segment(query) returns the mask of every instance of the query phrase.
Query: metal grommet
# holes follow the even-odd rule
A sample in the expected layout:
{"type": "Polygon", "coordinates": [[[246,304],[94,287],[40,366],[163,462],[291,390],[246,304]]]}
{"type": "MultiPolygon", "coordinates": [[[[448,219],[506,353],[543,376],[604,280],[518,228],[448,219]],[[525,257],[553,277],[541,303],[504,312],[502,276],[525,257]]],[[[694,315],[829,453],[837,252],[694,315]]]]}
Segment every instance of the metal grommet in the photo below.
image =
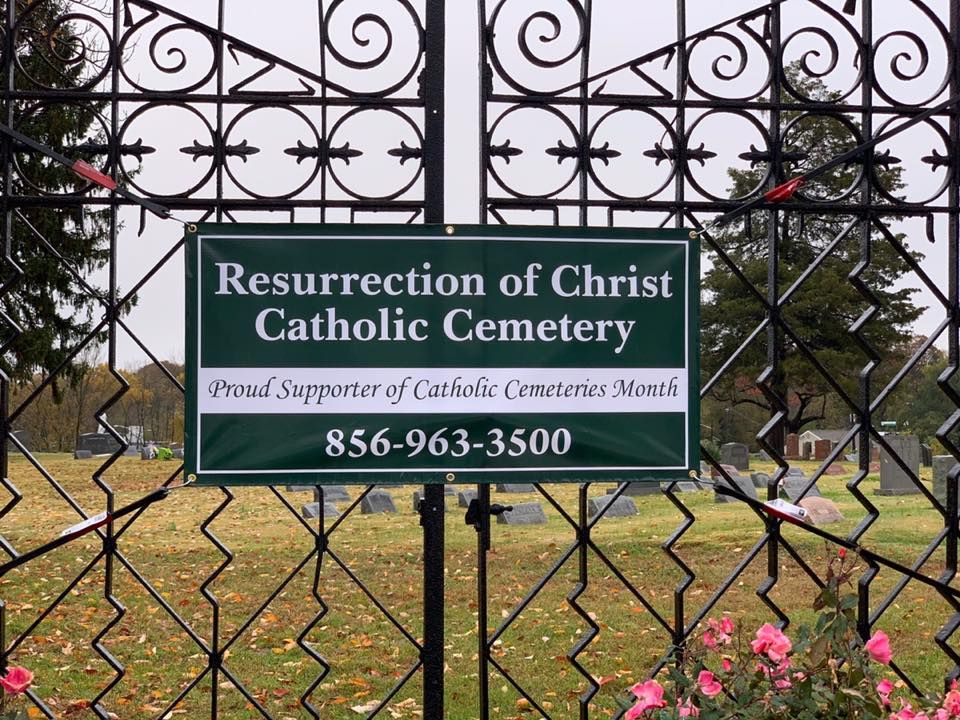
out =
{"type": "Polygon", "coordinates": [[[451,225],[447,225],[446,227],[445,225],[445,230],[446,234],[451,235],[455,234],[455,227],[451,225]]]}
{"type": "Polygon", "coordinates": [[[689,233],[689,238],[692,240],[696,240],[699,236],[698,232],[695,230],[691,230],[689,233]]]}
{"type": "Polygon", "coordinates": [[[187,231],[191,233],[196,233],[198,230],[197,224],[190,223],[186,225],[186,227],[187,231]]]}
{"type": "Polygon", "coordinates": [[[445,477],[446,482],[451,482],[455,481],[456,477],[454,473],[447,473],[445,477]]]}

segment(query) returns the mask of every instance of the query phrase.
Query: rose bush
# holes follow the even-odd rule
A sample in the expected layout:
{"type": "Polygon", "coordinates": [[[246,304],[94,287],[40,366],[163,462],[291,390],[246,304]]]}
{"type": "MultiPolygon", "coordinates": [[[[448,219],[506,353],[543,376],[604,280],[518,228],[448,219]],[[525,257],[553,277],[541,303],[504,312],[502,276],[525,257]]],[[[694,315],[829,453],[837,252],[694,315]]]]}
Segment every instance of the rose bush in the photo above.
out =
{"type": "Polygon", "coordinates": [[[8,697],[15,697],[23,694],[28,690],[33,680],[33,673],[24,667],[16,666],[9,666],[4,674],[0,678],[0,688],[2,688],[2,699],[0,699],[0,719],[5,720],[26,720],[27,716],[26,712],[18,709],[7,709],[7,703],[8,697]]]}
{"type": "Polygon", "coordinates": [[[819,720],[879,719],[888,720],[941,720],[960,719],[960,691],[955,684],[942,698],[909,698],[901,685],[882,675],[893,656],[888,635],[878,630],[862,645],[856,631],[856,594],[841,594],[857,568],[842,549],[828,565],[826,584],[814,607],[821,612],[813,627],[802,626],[791,632],[792,638],[769,622],[761,626],[749,640],[735,630],[731,618],[708,619],[700,643],[678,655],[662,680],[652,679],[636,684],[631,690],[636,700],[622,716],[628,720],[668,720],[693,717],[702,720],[762,719],[819,720]]]}

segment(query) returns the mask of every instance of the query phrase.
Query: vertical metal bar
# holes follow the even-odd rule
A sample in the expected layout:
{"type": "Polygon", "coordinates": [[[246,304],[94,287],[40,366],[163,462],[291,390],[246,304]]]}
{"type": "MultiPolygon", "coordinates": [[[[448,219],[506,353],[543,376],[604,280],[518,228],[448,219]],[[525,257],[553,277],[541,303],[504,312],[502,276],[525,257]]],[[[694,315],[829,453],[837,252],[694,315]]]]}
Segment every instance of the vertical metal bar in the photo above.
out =
{"type": "Polygon", "coordinates": [[[480,484],[477,493],[480,526],[477,535],[477,596],[478,616],[477,620],[478,642],[478,693],[480,720],[489,720],[489,686],[488,663],[489,646],[487,632],[488,613],[487,590],[487,552],[490,547],[490,484],[480,484]]]}
{"type": "MultiPolygon", "coordinates": [[[[947,238],[948,268],[948,298],[953,311],[947,334],[948,340],[948,365],[955,368],[960,363],[960,349],[957,342],[960,323],[958,292],[958,273],[960,273],[958,252],[960,243],[960,220],[960,153],[954,151],[953,156],[953,169],[948,195],[949,208],[947,238]]],[[[943,577],[945,581],[956,576],[958,569],[958,496],[957,479],[948,473],[947,484],[947,514],[945,521],[947,530],[945,568],[943,577]]],[[[957,39],[960,35],[960,0],[950,0],[950,36],[953,40],[952,75],[950,82],[950,96],[956,96],[960,91],[960,46],[957,39]]],[[[952,148],[960,148],[960,116],[955,105],[950,112],[948,129],[952,148]]]]}
{"type": "Polygon", "coordinates": [[[444,93],[445,71],[444,65],[445,33],[445,0],[427,0],[425,16],[425,60],[423,88],[425,124],[424,173],[424,214],[426,223],[444,223],[444,93]]]}
{"type": "MultiPolygon", "coordinates": [[[[12,95],[15,89],[13,29],[16,18],[16,3],[8,0],[3,20],[6,24],[4,36],[3,97],[4,122],[10,127],[14,127],[14,115],[12,95]]],[[[9,206],[8,198],[12,195],[13,188],[12,175],[12,163],[13,155],[11,139],[6,135],[0,142],[0,149],[3,172],[3,191],[0,195],[0,211],[3,221],[3,232],[4,262],[8,267],[12,265],[12,211],[9,206]]],[[[0,372],[0,415],[3,431],[0,438],[0,472],[3,478],[8,478],[8,432],[13,430],[7,426],[9,414],[9,379],[0,372]]],[[[0,644],[0,653],[4,646],[0,644]]]]}
{"type": "Polygon", "coordinates": [[[488,38],[487,25],[486,4],[485,0],[478,0],[478,16],[479,98],[479,115],[478,120],[479,142],[479,161],[478,224],[487,225],[488,165],[490,161],[487,133],[488,114],[487,109],[488,94],[492,92],[492,69],[487,60],[487,44],[488,38]]]}
{"type": "Polygon", "coordinates": [[[443,720],[444,714],[444,648],[444,488],[441,483],[424,486],[424,499],[421,506],[424,550],[423,555],[424,568],[423,583],[423,620],[424,624],[422,658],[423,664],[423,717],[427,720],[443,720]]]}
{"type": "MultiPolygon", "coordinates": [[[[3,20],[6,26],[4,35],[3,98],[4,122],[10,127],[14,126],[13,100],[12,95],[15,89],[14,64],[13,59],[14,47],[12,30],[15,24],[16,14],[16,3],[8,0],[3,20]]],[[[4,263],[8,268],[12,266],[12,213],[8,201],[13,189],[12,176],[12,143],[9,137],[4,137],[0,142],[0,149],[3,172],[3,191],[0,195],[0,210],[3,222],[3,253],[4,263]]],[[[0,433],[0,472],[3,478],[9,478],[8,438],[6,433],[12,430],[8,426],[10,381],[4,374],[0,372],[0,417],[5,432],[0,433]]],[[[0,597],[0,670],[5,670],[7,663],[6,619],[6,602],[0,597]]]]}
{"type": "MultiPolygon", "coordinates": [[[[686,0],[677,0],[676,30],[677,34],[677,64],[675,96],[678,101],[675,120],[675,127],[677,139],[674,150],[678,170],[675,174],[675,227],[682,227],[685,222],[685,216],[681,209],[685,191],[685,177],[682,170],[685,166],[685,108],[684,101],[687,82],[688,64],[687,48],[683,40],[687,35],[686,0]]],[[[674,588],[674,623],[672,635],[673,646],[677,649],[678,663],[682,662],[682,656],[686,642],[685,637],[685,598],[686,584],[681,583],[674,588]]]]}
{"type": "Polygon", "coordinates": [[[217,94],[216,109],[216,135],[213,139],[214,151],[214,161],[216,172],[216,222],[223,222],[223,178],[226,159],[223,115],[224,105],[223,101],[224,93],[223,44],[222,35],[225,30],[225,6],[226,0],[218,0],[218,30],[220,34],[214,44],[214,60],[217,71],[216,90],[217,94]]]}
{"type": "MultiPolygon", "coordinates": [[[[328,92],[326,80],[326,71],[327,20],[325,14],[324,0],[318,0],[318,34],[320,75],[324,80],[320,87],[321,98],[320,115],[321,144],[327,148],[328,126],[328,106],[327,102],[328,92]]],[[[320,167],[319,186],[321,204],[320,209],[320,223],[327,223],[327,209],[326,200],[327,196],[328,168],[326,163],[320,167]]]]}
{"type": "MultiPolygon", "coordinates": [[[[784,347],[784,334],[780,326],[779,291],[779,274],[782,250],[779,229],[779,212],[775,209],[770,211],[767,227],[767,248],[768,256],[767,279],[767,301],[770,307],[770,321],[767,331],[767,362],[771,370],[772,389],[778,398],[785,399],[786,391],[783,369],[784,347]]],[[[775,4],[770,11],[770,61],[773,66],[770,85],[771,105],[770,118],[768,127],[771,140],[771,162],[775,171],[769,174],[768,190],[781,182],[782,144],[781,112],[782,94],[780,31],[780,6],[775,4]]],[[[765,528],[768,535],[767,549],[767,578],[762,586],[767,590],[777,582],[779,569],[780,524],[769,517],[765,528]]],[[[773,429],[770,441],[780,452],[784,446],[783,422],[773,429]]],[[[778,492],[777,483],[768,483],[768,500],[776,499],[778,492]]],[[[780,409],[771,406],[770,415],[775,415],[780,409]]],[[[785,222],[790,221],[785,213],[785,222]]]]}
{"type": "MultiPolygon", "coordinates": [[[[875,78],[873,66],[872,21],[872,0],[865,0],[862,4],[861,31],[861,56],[863,60],[862,99],[863,111],[861,115],[863,141],[873,139],[872,114],[872,103],[875,78]]],[[[872,362],[860,373],[861,433],[860,469],[864,472],[869,471],[870,457],[869,431],[874,421],[870,413],[871,401],[871,384],[872,362]]],[[[870,632],[870,605],[869,600],[870,584],[879,569],[873,564],[858,581],[858,606],[857,627],[862,639],[868,639],[870,632]]],[[[860,242],[860,262],[869,266],[872,254],[871,235],[871,215],[865,214],[862,219],[860,242]]],[[[867,205],[871,202],[872,149],[863,156],[863,173],[860,188],[860,203],[867,205]]]]}
{"type": "Polygon", "coordinates": [[[588,179],[588,167],[590,160],[589,149],[589,90],[587,81],[589,77],[592,0],[583,0],[584,6],[583,20],[584,26],[582,37],[582,58],[580,76],[579,99],[579,132],[580,136],[579,169],[579,193],[580,197],[579,220],[579,225],[586,227],[589,223],[588,212],[589,208],[588,199],[589,186],[588,179]]]}
{"type": "MultiPolygon", "coordinates": [[[[422,514],[424,552],[423,603],[424,626],[423,649],[423,711],[425,720],[444,720],[444,656],[444,488],[442,484],[425,485],[422,514]]],[[[426,0],[424,25],[426,29],[423,84],[425,141],[424,146],[424,215],[426,223],[442,223],[444,219],[444,102],[445,0],[426,0]]]]}

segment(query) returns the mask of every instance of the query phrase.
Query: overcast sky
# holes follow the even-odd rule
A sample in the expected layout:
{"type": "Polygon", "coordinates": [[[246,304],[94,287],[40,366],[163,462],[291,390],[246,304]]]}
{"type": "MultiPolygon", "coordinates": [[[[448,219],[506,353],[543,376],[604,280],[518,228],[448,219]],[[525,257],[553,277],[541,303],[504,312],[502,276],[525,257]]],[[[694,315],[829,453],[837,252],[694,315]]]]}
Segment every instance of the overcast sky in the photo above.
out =
{"type": "MultiPolygon", "coordinates": [[[[476,3],[465,0],[447,4],[446,221],[473,224],[478,221],[478,71],[476,3]]],[[[268,13],[262,0],[226,0],[226,31],[318,75],[317,2],[285,0],[268,13]]],[[[138,115],[123,140],[129,143],[140,137],[159,152],[147,156],[135,181],[153,192],[175,192],[202,177],[210,161],[184,155],[179,148],[210,138],[199,117],[184,109],[168,108],[138,115]]],[[[590,74],[594,74],[655,49],[676,39],[675,3],[595,0],[590,74]]],[[[912,53],[900,60],[903,70],[918,69],[916,47],[904,36],[893,36],[883,45],[878,70],[897,100],[913,102],[933,96],[946,72],[946,58],[933,21],[908,0],[874,0],[875,37],[907,29],[928,40],[929,66],[920,78],[902,82],[891,75],[888,62],[899,52],[912,53]]],[[[296,187],[309,176],[309,162],[298,166],[282,149],[311,138],[303,123],[285,110],[255,112],[239,122],[230,142],[246,137],[262,151],[246,161],[229,160],[239,179],[253,189],[265,191],[296,187]]],[[[140,302],[127,321],[157,357],[183,361],[183,260],[180,252],[139,292],[140,302]]],[[[346,181],[367,182],[385,192],[404,179],[412,164],[384,163],[376,157],[402,140],[415,145],[415,134],[401,122],[385,123],[372,117],[358,120],[342,139],[364,144],[365,155],[347,166],[336,164],[346,181]]],[[[182,237],[178,223],[150,218],[144,236],[137,237],[139,213],[124,209],[118,260],[122,287],[128,288],[182,237]]],[[[611,184],[640,190],[668,171],[640,153],[660,138],[656,126],[641,118],[611,127],[611,145],[625,152],[604,178],[611,184]]],[[[727,185],[726,167],[744,165],[736,156],[761,140],[747,124],[727,116],[704,120],[695,141],[720,154],[696,175],[708,190],[724,196],[727,185]]],[[[839,66],[826,78],[832,87],[845,90],[856,78],[851,40],[836,20],[810,0],[785,0],[782,6],[785,37],[801,27],[822,28],[836,37],[840,49],[839,66]]],[[[353,18],[372,7],[382,7],[395,32],[396,62],[361,78],[341,69],[341,79],[375,85],[404,72],[410,25],[399,3],[346,1],[331,29],[347,38],[353,18]]],[[[945,176],[918,161],[934,147],[946,151],[930,128],[919,128],[883,147],[902,159],[909,196],[915,200],[933,194],[945,176]]],[[[203,42],[180,33],[177,44],[187,51],[187,71],[172,76],[158,72],[148,59],[148,41],[128,52],[127,72],[132,80],[156,87],[209,68],[210,48],[203,42]]],[[[552,72],[531,74],[513,48],[517,22],[531,12],[528,0],[511,0],[503,11],[504,58],[519,76],[538,83],[546,90],[571,83],[579,70],[575,61],[552,72]]],[[[689,0],[687,20],[690,34],[757,6],[757,0],[689,0]]],[[[938,284],[946,284],[946,242],[927,243],[922,220],[897,226],[909,236],[909,244],[927,255],[923,265],[938,284]]],[[[555,145],[557,133],[536,121],[509,129],[515,145],[555,145]]],[[[166,5],[215,26],[217,4],[212,0],[167,0],[166,5]]],[[[691,69],[709,84],[709,63],[732,48],[717,40],[712,48],[705,44],[691,60],[691,69]]],[[[754,56],[734,87],[745,93],[763,83],[767,65],[754,56]]],[[[794,59],[807,50],[827,50],[826,40],[807,32],[788,47],[787,58],[794,59]]],[[[147,359],[131,339],[120,337],[118,360],[122,366],[138,366],[147,359]]],[[[382,36],[367,24],[368,47],[344,46],[355,57],[373,57],[383,48],[382,36]]],[[[236,60],[226,57],[227,81],[243,78],[259,65],[242,55],[236,60]]],[[[575,27],[568,0],[537,0],[536,9],[555,10],[569,29],[575,27]]],[[[625,72],[608,80],[607,91],[636,92],[637,77],[625,72]]],[[[261,81],[261,87],[298,87],[296,74],[276,72],[261,81]]],[[[570,49],[576,38],[569,32],[542,48],[549,57],[570,49]]],[[[915,330],[928,334],[943,318],[942,308],[925,313],[915,330]]],[[[534,187],[550,178],[534,167],[525,175],[521,164],[514,177],[534,187]]],[[[662,61],[644,69],[663,72],[657,79],[673,89],[674,66],[663,68],[662,61]]],[[[949,13],[948,0],[928,2],[945,23],[949,13]]],[[[160,44],[160,57],[174,64],[176,56],[162,54],[175,43],[160,44]]],[[[841,9],[843,0],[823,0],[822,6],[841,9]]],[[[317,218],[306,212],[298,214],[297,221],[306,223],[317,218]]],[[[242,220],[268,220],[252,213],[238,216],[242,220]]],[[[930,305],[930,294],[918,294],[920,304],[930,305]]],[[[946,221],[937,223],[938,235],[945,236],[946,221]]],[[[550,32],[543,22],[532,36],[550,32]]],[[[123,107],[128,117],[138,109],[133,105],[123,107]]],[[[859,15],[849,20],[859,27],[859,15]]]]}

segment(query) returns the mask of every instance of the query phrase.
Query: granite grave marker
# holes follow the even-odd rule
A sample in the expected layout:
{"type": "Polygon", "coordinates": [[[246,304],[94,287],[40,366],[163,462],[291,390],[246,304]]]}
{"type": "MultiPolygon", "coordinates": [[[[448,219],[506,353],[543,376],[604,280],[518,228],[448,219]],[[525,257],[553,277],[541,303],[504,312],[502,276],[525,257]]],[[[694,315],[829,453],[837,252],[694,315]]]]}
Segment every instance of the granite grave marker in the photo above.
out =
{"type": "Polygon", "coordinates": [[[522,503],[513,505],[511,510],[506,511],[496,516],[498,524],[519,525],[546,524],[547,520],[546,516],[540,503],[535,502],[531,503],[522,503]]]}
{"type": "MultiPolygon", "coordinates": [[[[319,517],[320,511],[320,503],[315,502],[302,505],[301,511],[302,517],[310,519],[319,517]]],[[[324,518],[337,518],[340,514],[338,510],[334,504],[330,502],[323,502],[323,514],[324,518]]]]}
{"type": "Polygon", "coordinates": [[[372,490],[363,497],[360,505],[362,514],[393,513],[397,512],[391,495],[387,492],[379,490],[372,490]]]}
{"type": "Polygon", "coordinates": [[[749,469],[749,449],[747,445],[732,442],[721,445],[721,463],[733,466],[739,470],[744,470],[749,469]]]}
{"type": "Polygon", "coordinates": [[[615,499],[611,496],[603,496],[596,498],[590,498],[588,501],[588,517],[591,518],[595,517],[603,512],[603,518],[608,518],[625,517],[637,515],[637,508],[632,498],[623,496],[620,496],[615,499]]]}
{"type": "MultiPolygon", "coordinates": [[[[896,461],[893,455],[884,448],[881,454],[880,467],[880,488],[874,491],[876,495],[887,496],[915,494],[921,492],[914,483],[909,473],[904,471],[896,461]]],[[[920,459],[920,446],[919,439],[912,435],[902,435],[888,434],[883,437],[892,451],[914,475],[919,475],[920,459]]]]}

